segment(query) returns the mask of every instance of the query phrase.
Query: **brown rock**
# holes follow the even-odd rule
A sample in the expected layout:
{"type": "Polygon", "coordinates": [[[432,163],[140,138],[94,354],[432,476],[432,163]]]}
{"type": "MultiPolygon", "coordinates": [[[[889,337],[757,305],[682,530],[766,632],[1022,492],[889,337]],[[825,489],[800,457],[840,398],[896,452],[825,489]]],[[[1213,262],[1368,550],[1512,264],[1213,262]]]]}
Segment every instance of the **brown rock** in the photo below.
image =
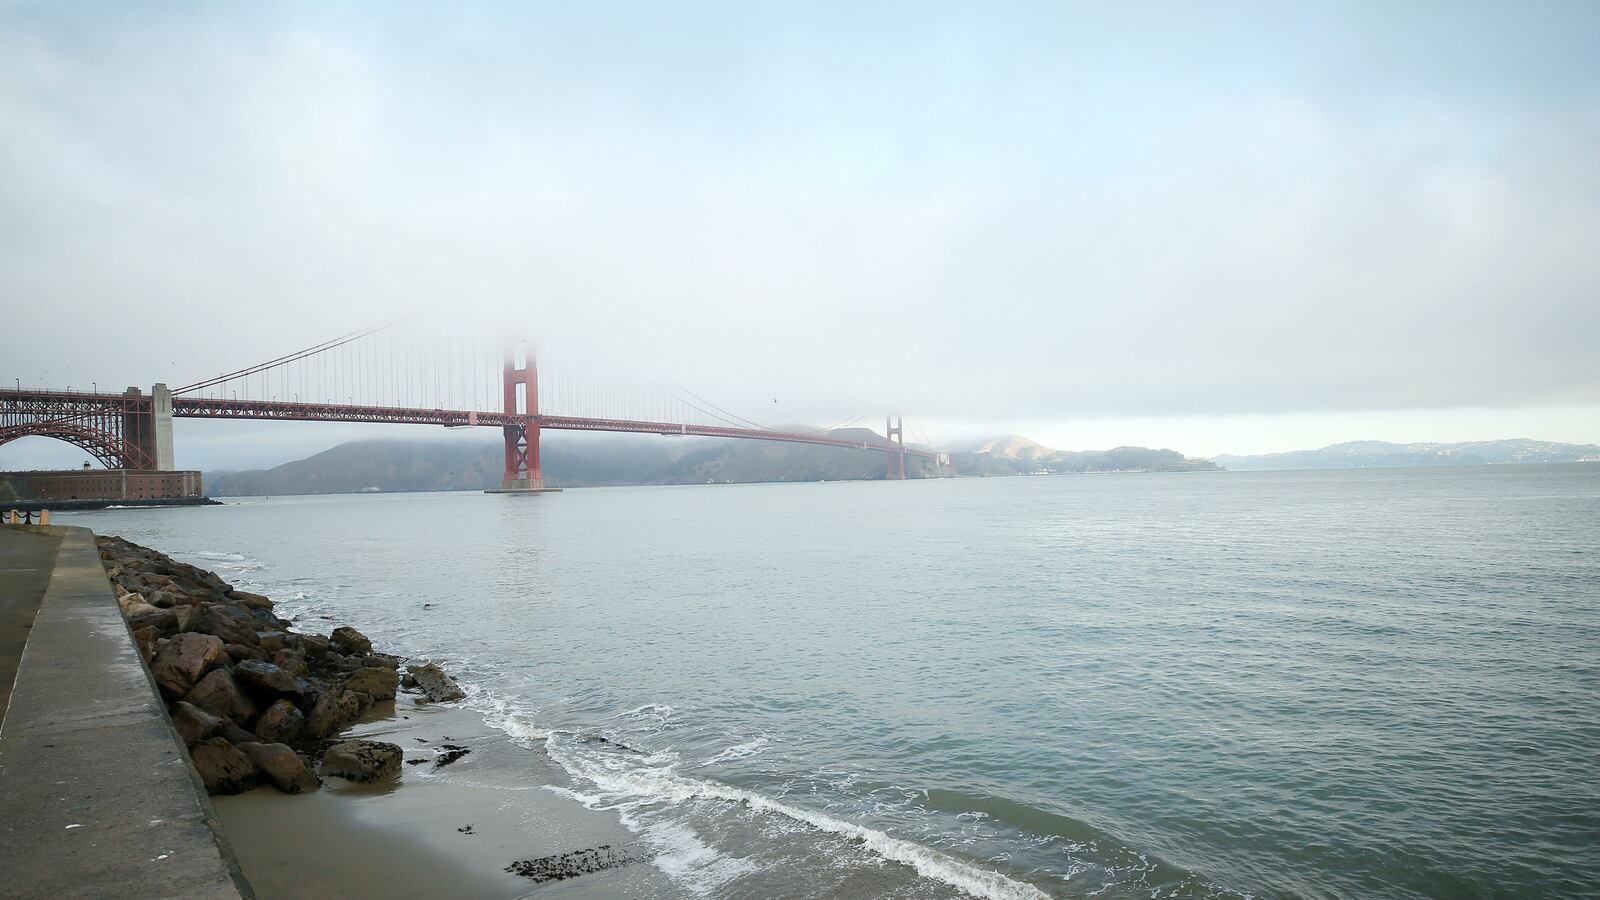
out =
{"type": "Polygon", "coordinates": [[[201,608],[197,606],[180,606],[173,609],[176,625],[176,632],[189,632],[194,630],[200,619],[201,608]]]}
{"type": "MultiPolygon", "coordinates": [[[[186,695],[206,673],[225,660],[224,643],[216,636],[186,633],[178,635],[166,643],[155,656],[150,668],[153,677],[165,698],[173,700],[186,695]]],[[[142,632],[154,630],[148,626],[142,632]]]]}
{"type": "Polygon", "coordinates": [[[398,675],[395,669],[370,666],[358,669],[350,675],[345,684],[347,690],[365,693],[375,700],[391,700],[395,698],[398,681],[398,675]]]}
{"type": "Polygon", "coordinates": [[[224,648],[228,656],[236,663],[251,660],[262,662],[269,662],[270,656],[258,647],[229,643],[224,648]]]}
{"type": "Polygon", "coordinates": [[[280,699],[272,704],[259,718],[255,725],[255,732],[265,743],[291,743],[300,737],[305,725],[305,717],[292,702],[280,699]]]}
{"type": "Polygon", "coordinates": [[[315,662],[321,659],[328,651],[331,643],[329,638],[318,635],[307,634],[298,636],[303,649],[309,661],[315,662]]]}
{"type": "Polygon", "coordinates": [[[309,666],[303,654],[294,650],[285,649],[277,651],[271,662],[287,673],[297,676],[304,677],[310,674],[309,666]]]}
{"type": "Polygon", "coordinates": [[[143,660],[148,664],[153,661],[156,649],[155,644],[160,636],[158,631],[154,627],[148,626],[133,632],[134,640],[143,660]]]}
{"type": "Polygon", "coordinates": [[[252,646],[258,643],[256,622],[243,607],[218,603],[202,607],[198,621],[194,624],[194,630],[218,636],[226,643],[252,646]]]}
{"type": "Polygon", "coordinates": [[[170,635],[177,632],[177,617],[172,609],[160,609],[144,604],[133,604],[127,617],[130,628],[136,630],[147,627],[154,627],[162,635],[170,635]]]}
{"type": "Polygon", "coordinates": [[[239,745],[239,749],[247,755],[266,780],[285,793],[294,794],[315,790],[321,785],[321,780],[313,773],[304,760],[285,744],[274,742],[250,742],[239,745]]]}
{"type": "Polygon", "coordinates": [[[369,639],[357,630],[346,625],[333,630],[330,640],[334,647],[341,653],[348,656],[364,656],[372,652],[372,645],[369,639]]]}
{"type": "Polygon", "coordinates": [[[399,772],[403,755],[401,748],[394,744],[365,740],[348,740],[334,745],[327,750],[322,759],[321,771],[324,776],[335,776],[358,782],[369,783],[393,776],[399,772]]]}
{"type": "Polygon", "coordinates": [[[209,794],[236,794],[251,789],[257,784],[258,776],[255,765],[247,755],[221,738],[213,738],[198,744],[191,749],[191,759],[209,794]]]}
{"type": "Polygon", "coordinates": [[[259,741],[259,737],[253,733],[239,726],[230,720],[224,719],[221,728],[216,735],[226,740],[231,744],[237,746],[243,743],[259,741]]]}
{"type": "Polygon", "coordinates": [[[349,691],[336,694],[332,690],[323,694],[307,716],[302,735],[303,739],[316,739],[325,738],[335,734],[357,721],[365,711],[364,699],[369,706],[370,696],[349,691]]]}
{"type": "Polygon", "coordinates": [[[271,610],[275,603],[265,596],[244,591],[234,590],[228,593],[229,597],[249,607],[271,610]]]}
{"type": "Polygon", "coordinates": [[[167,609],[179,605],[179,595],[168,591],[157,590],[150,593],[146,598],[146,602],[150,605],[158,608],[167,609]]]}
{"type": "Polygon", "coordinates": [[[360,661],[363,666],[380,667],[395,670],[404,662],[406,658],[390,654],[374,653],[364,656],[360,661]]]}
{"type": "Polygon", "coordinates": [[[311,685],[303,679],[296,678],[270,662],[251,659],[239,662],[234,669],[235,678],[250,692],[269,701],[282,697],[298,702],[311,690],[311,685]]]}
{"type": "Polygon", "coordinates": [[[215,668],[202,678],[182,699],[235,721],[250,721],[256,714],[255,706],[245,694],[227,668],[215,668]]]}
{"type": "Polygon", "coordinates": [[[454,680],[435,664],[429,663],[421,666],[408,666],[407,670],[414,678],[417,684],[432,702],[448,702],[464,698],[465,694],[454,680]]]}
{"type": "Polygon", "coordinates": [[[285,649],[286,633],[279,631],[260,631],[257,635],[261,648],[270,655],[285,649]]]}
{"type": "Polygon", "coordinates": [[[187,702],[179,701],[172,706],[170,714],[175,729],[183,740],[186,746],[192,746],[215,735],[222,727],[225,720],[187,702]]]}

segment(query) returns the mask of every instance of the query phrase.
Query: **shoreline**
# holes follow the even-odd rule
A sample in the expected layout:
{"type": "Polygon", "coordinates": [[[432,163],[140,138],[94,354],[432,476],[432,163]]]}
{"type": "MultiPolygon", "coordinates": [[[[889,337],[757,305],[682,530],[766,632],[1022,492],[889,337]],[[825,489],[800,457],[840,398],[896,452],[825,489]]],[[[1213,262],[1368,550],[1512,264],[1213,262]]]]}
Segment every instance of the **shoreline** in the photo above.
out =
{"type": "Polygon", "coordinates": [[[112,535],[94,541],[157,702],[185,750],[184,762],[209,798],[246,882],[258,897],[521,897],[533,890],[567,896],[670,895],[675,888],[614,812],[590,808],[573,797],[570,777],[544,755],[514,744],[510,736],[487,725],[482,715],[460,705],[465,695],[435,664],[405,665],[407,658],[374,651],[367,638],[347,625],[333,629],[331,637],[305,632],[275,615],[271,598],[233,588],[216,574],[112,535]]]}

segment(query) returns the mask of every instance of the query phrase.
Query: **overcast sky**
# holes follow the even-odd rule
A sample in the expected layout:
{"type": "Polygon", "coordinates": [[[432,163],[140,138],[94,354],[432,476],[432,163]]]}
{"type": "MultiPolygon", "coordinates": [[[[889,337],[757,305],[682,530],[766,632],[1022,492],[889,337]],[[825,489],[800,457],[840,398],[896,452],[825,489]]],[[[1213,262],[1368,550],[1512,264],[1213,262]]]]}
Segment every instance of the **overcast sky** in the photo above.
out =
{"type": "MultiPolygon", "coordinates": [[[[1014,430],[1070,450],[1139,442],[1200,454],[1291,449],[1348,439],[1449,440],[1512,437],[1600,441],[1600,3],[931,4],[726,4],[118,4],[0,3],[0,375],[38,386],[181,383],[295,349],[409,309],[500,321],[567,358],[624,359],[753,419],[816,424],[904,411],[940,442],[1014,430]]],[[[378,430],[369,426],[179,423],[180,465],[268,465],[378,430]]],[[[34,438],[0,449],[0,466],[78,459],[82,452],[34,438]]]]}

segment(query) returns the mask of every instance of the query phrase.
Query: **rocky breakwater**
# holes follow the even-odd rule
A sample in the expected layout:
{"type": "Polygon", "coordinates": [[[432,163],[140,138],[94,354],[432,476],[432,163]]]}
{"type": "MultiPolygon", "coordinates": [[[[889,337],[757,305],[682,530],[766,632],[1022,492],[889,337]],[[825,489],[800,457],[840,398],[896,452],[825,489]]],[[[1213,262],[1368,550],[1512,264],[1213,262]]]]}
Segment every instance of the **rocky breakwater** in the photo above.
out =
{"type": "Polygon", "coordinates": [[[463,697],[455,682],[433,663],[402,667],[404,657],[375,652],[369,639],[353,628],[340,626],[327,635],[301,633],[273,613],[273,600],[237,589],[210,572],[116,537],[99,537],[96,544],[138,647],[199,776],[211,794],[236,794],[266,783],[292,795],[320,787],[319,773],[366,783],[398,777],[403,753],[397,745],[367,740],[339,740],[337,735],[361,719],[376,702],[393,700],[402,688],[439,703],[463,697]]]}

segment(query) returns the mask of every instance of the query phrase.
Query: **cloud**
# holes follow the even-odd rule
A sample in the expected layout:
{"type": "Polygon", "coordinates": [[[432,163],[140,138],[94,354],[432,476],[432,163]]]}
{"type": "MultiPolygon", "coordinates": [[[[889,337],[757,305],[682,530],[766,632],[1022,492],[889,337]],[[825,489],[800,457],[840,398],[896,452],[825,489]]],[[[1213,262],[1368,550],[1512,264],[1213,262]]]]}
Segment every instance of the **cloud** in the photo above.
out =
{"type": "Polygon", "coordinates": [[[1593,60],[1573,62],[1573,32],[1596,23],[1581,5],[1506,35],[1506,9],[1439,22],[1378,7],[1310,26],[1230,14],[1202,23],[1181,6],[1134,19],[1015,10],[983,17],[879,12],[641,14],[468,7],[444,12],[392,7],[381,20],[295,7],[87,13],[21,5],[0,12],[0,279],[12,376],[80,385],[180,382],[295,349],[405,309],[434,308],[438,320],[515,321],[576,378],[622,370],[664,374],[742,415],[820,422],[895,409],[949,422],[1600,404],[1600,373],[1589,337],[1599,332],[1600,98],[1593,60]],[[1391,39],[1413,27],[1446,27],[1453,40],[1423,47],[1391,39]]]}

